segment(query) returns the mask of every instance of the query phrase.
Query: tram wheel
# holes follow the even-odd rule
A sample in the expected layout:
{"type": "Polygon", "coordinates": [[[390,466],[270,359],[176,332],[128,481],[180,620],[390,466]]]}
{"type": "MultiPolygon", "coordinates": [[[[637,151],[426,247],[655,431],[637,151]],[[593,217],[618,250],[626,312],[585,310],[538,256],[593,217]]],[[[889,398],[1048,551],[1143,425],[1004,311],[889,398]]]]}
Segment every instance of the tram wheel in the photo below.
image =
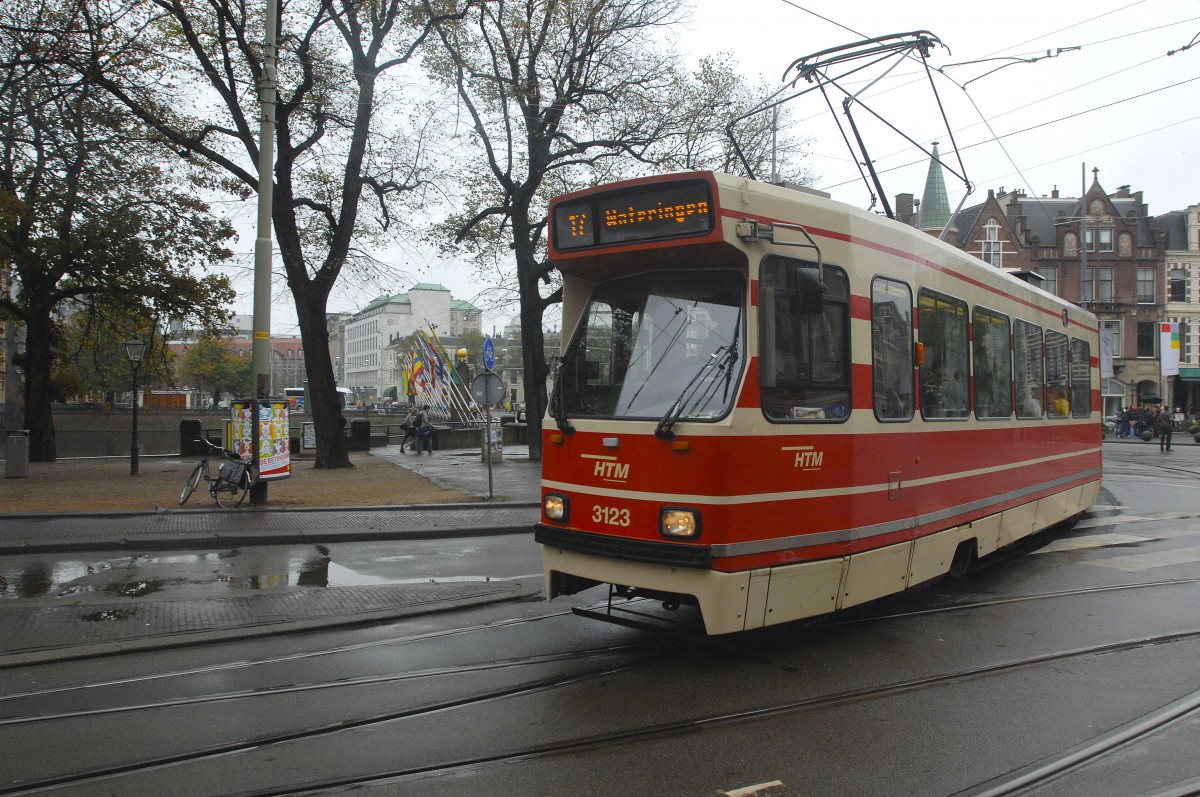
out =
{"type": "Polygon", "coordinates": [[[957,579],[966,575],[976,557],[976,544],[975,540],[968,540],[960,543],[955,552],[948,573],[949,577],[957,579]]]}

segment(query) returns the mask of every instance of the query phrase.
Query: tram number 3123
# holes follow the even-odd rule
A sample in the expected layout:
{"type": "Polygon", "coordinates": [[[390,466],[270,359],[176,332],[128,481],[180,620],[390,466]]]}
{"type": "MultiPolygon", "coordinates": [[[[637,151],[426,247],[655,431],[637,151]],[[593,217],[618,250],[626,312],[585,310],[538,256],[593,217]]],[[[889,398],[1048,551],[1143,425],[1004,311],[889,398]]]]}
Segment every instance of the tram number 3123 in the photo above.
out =
{"type": "Polygon", "coordinates": [[[628,527],[631,523],[629,510],[621,508],[594,505],[592,509],[592,522],[615,526],[628,527]]]}

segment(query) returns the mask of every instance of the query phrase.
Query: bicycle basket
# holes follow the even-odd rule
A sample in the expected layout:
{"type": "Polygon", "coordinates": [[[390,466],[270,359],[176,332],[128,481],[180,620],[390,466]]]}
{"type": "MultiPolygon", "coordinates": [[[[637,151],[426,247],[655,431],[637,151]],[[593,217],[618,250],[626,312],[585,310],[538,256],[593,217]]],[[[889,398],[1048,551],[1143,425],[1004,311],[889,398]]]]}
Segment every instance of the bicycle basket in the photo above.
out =
{"type": "Polygon", "coordinates": [[[243,482],[246,470],[246,465],[241,462],[226,461],[220,465],[219,475],[222,480],[239,485],[243,482]]]}

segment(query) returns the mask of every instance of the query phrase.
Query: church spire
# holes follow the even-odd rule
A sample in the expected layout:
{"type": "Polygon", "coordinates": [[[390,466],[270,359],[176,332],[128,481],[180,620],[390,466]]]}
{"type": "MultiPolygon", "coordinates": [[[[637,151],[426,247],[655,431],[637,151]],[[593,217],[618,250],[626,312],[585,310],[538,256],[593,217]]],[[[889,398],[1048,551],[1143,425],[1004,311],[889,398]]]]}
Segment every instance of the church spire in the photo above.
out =
{"type": "Polygon", "coordinates": [[[950,212],[947,192],[939,159],[938,141],[932,143],[932,156],[929,166],[918,218],[917,228],[938,235],[950,219],[950,212]]]}

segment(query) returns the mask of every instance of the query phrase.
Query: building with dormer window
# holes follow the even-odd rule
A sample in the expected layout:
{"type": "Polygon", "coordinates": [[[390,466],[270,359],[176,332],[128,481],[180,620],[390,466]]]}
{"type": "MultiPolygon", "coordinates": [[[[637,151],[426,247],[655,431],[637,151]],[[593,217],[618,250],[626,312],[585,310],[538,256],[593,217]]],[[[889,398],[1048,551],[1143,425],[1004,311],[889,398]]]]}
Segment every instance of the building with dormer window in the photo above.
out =
{"type": "Polygon", "coordinates": [[[1113,375],[1102,379],[1103,412],[1107,417],[1123,406],[1166,397],[1160,362],[1159,327],[1166,304],[1165,255],[1141,192],[1132,192],[1124,185],[1110,196],[1098,182],[1098,169],[1093,169],[1093,181],[1082,198],[1061,197],[1056,189],[1049,197],[1032,198],[1016,192],[1000,198],[1010,220],[1028,239],[1031,266],[1044,278],[1043,288],[1092,311],[1098,317],[1101,333],[1111,337],[1113,345],[1113,375]]]}
{"type": "Polygon", "coordinates": [[[1102,333],[1113,345],[1113,374],[1102,379],[1103,414],[1111,415],[1121,407],[1157,398],[1194,413],[1200,394],[1200,265],[1200,206],[1153,220],[1141,193],[1122,186],[1110,196],[1098,182],[1098,169],[1092,169],[1093,181],[1081,198],[1061,197],[1057,188],[1048,196],[1030,197],[1021,191],[989,191],[986,202],[949,215],[939,164],[932,159],[926,189],[919,204],[910,193],[896,197],[897,219],[937,236],[946,228],[946,241],[1000,269],[1029,274],[1044,290],[1085,307],[1097,315],[1102,333]],[[1182,351],[1180,377],[1162,377],[1160,331],[1164,320],[1180,323],[1182,351]]]}

